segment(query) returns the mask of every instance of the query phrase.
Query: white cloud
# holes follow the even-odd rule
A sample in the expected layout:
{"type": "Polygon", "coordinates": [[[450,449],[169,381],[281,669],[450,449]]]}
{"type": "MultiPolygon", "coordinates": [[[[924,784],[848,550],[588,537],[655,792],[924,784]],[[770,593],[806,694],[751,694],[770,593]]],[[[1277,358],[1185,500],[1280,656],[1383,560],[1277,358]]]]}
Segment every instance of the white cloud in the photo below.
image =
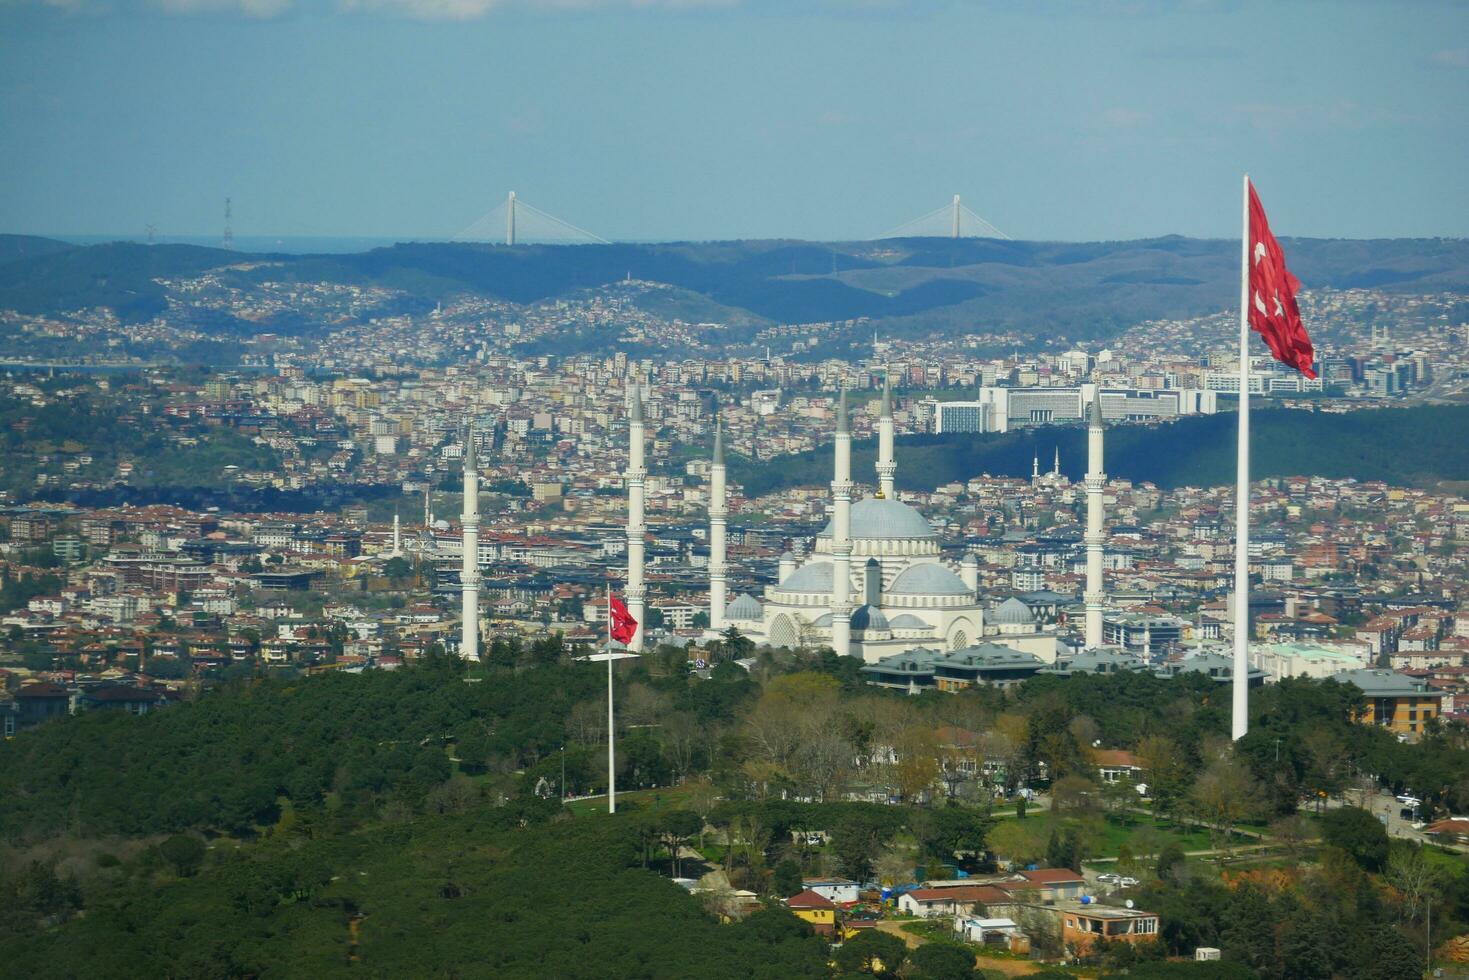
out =
{"type": "Polygon", "coordinates": [[[201,14],[233,13],[256,19],[268,19],[279,15],[290,9],[293,0],[152,0],[153,6],[165,12],[184,15],[201,14]]]}
{"type": "Polygon", "coordinates": [[[435,21],[464,21],[478,19],[499,8],[517,7],[524,9],[548,11],[574,11],[610,8],[631,9],[666,9],[670,10],[734,6],[739,0],[338,0],[338,8],[345,12],[379,12],[413,19],[435,21]]]}

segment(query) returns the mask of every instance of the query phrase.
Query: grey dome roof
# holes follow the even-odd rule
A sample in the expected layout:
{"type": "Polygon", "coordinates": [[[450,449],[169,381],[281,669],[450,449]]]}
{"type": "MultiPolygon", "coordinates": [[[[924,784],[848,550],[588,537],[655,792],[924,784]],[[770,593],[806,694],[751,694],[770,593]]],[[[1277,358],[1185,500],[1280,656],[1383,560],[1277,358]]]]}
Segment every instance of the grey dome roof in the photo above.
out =
{"type": "Polygon", "coordinates": [[[914,629],[931,630],[932,626],[913,614],[903,613],[890,620],[890,629],[914,629]]]}
{"type": "Polygon", "coordinates": [[[911,566],[896,577],[886,592],[893,594],[928,595],[967,595],[970,591],[961,579],[946,567],[938,563],[928,562],[911,566]]]}
{"type": "Polygon", "coordinates": [[[831,593],[833,584],[833,571],[831,562],[812,562],[799,568],[777,585],[780,590],[790,592],[831,593]]]}
{"type": "Polygon", "coordinates": [[[1007,599],[997,607],[995,614],[995,620],[998,624],[1007,625],[1030,625],[1036,621],[1030,607],[1017,598],[1012,597],[1007,599]]]}
{"type": "Polygon", "coordinates": [[[749,594],[741,594],[726,607],[725,619],[750,621],[763,619],[763,610],[759,601],[749,594]]]}
{"type": "Polygon", "coordinates": [[[831,613],[827,612],[822,615],[812,622],[812,625],[816,627],[831,627],[833,620],[831,613]]]}
{"type": "MultiPolygon", "coordinates": [[[[907,538],[935,538],[937,534],[922,515],[914,508],[897,500],[873,497],[867,497],[853,504],[850,510],[850,525],[852,538],[884,539],[907,538]]],[[[830,538],[833,534],[833,525],[830,521],[820,534],[830,538]]]]}
{"type": "Polygon", "coordinates": [[[851,628],[859,630],[886,630],[890,628],[887,618],[880,610],[868,605],[863,605],[854,611],[851,616],[851,628]]]}

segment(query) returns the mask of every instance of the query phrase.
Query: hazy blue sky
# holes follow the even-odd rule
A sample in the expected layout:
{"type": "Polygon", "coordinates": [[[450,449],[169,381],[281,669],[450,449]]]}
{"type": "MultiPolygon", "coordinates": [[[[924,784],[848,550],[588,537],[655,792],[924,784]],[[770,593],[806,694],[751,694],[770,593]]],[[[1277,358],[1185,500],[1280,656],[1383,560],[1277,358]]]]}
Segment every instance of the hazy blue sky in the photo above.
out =
{"type": "Polygon", "coordinates": [[[1030,3],[777,0],[0,0],[0,230],[63,234],[218,231],[224,196],[234,197],[236,234],[449,237],[487,210],[507,191],[608,238],[869,237],[940,205],[954,193],[1015,238],[1127,238],[1170,233],[1222,237],[1238,232],[1238,174],[1249,169],[1280,234],[1347,237],[1469,235],[1469,4],[1458,2],[1318,2],[1037,0],[1030,3]]]}

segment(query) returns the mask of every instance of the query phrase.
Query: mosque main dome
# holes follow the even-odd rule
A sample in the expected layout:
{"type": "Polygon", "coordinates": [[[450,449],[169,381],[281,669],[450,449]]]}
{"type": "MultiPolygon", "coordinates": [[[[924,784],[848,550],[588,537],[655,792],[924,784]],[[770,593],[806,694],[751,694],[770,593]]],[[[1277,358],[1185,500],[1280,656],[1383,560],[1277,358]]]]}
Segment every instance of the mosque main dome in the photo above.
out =
{"type": "MultiPolygon", "coordinates": [[[[878,497],[866,497],[852,504],[850,511],[850,532],[853,539],[911,539],[918,538],[931,539],[939,537],[932,527],[918,510],[897,500],[878,497]]],[[[830,521],[818,536],[830,538],[835,531],[830,521]]]]}

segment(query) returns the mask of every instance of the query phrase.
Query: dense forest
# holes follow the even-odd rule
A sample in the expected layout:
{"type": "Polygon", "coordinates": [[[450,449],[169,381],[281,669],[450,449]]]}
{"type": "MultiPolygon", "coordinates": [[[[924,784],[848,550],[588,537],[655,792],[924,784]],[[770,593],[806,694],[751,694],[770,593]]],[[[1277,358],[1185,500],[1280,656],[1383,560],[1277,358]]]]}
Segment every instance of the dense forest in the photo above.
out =
{"type": "MultiPolygon", "coordinates": [[[[47,723],[0,745],[0,957],[25,976],[320,976],[355,968],[373,975],[830,976],[825,946],[778,908],[737,920],[729,887],[774,899],[795,892],[804,873],[899,882],[990,859],[1074,867],[1103,854],[1146,882],[1137,898],[1165,916],[1159,955],[1219,944],[1232,963],[1185,976],[1408,976],[1364,970],[1372,950],[1412,948],[1424,917],[1403,891],[1427,850],[1392,841],[1366,812],[1344,805],[1313,825],[1296,811],[1300,798],[1340,799],[1361,787],[1413,787],[1433,813],[1469,808],[1469,736],[1459,727],[1436,728],[1415,746],[1350,720],[1361,695],[1331,682],[1283,681],[1255,695],[1251,735],[1230,750],[1227,701],[1209,679],[1130,674],[1034,679],[1014,690],[906,696],[863,686],[850,663],[822,654],[758,654],[751,672],[731,663],[749,643],[733,635],[715,649],[712,677],[689,672],[684,651],[662,647],[619,671],[618,786],[633,793],[614,820],[556,800],[605,786],[605,675],[553,636],[528,644],[496,638],[482,668],[437,655],[404,670],[234,681],[143,717],[100,711],[47,723]],[[1179,848],[1197,838],[1228,849],[1246,824],[1316,856],[1291,875],[1222,880],[1179,848]],[[1099,785],[1091,753],[1096,746],[1131,748],[1149,770],[1149,811],[1128,786],[1099,785]],[[1028,816],[995,810],[991,792],[1026,784],[1048,787],[1050,810],[1028,816]],[[713,868],[728,884],[694,897],[658,876],[713,868]],[[951,780],[957,754],[1000,763],[987,786],[951,780]],[[1356,937],[1322,950],[1322,932],[1356,937]],[[1288,924],[1262,939],[1261,921],[1288,924]]],[[[1461,865],[1412,893],[1434,895],[1436,929],[1469,928],[1469,879],[1461,865]]],[[[1094,964],[1146,977],[1175,972],[1109,946],[1094,964]]],[[[927,953],[904,968],[914,976],[955,976],[920,964],[944,957],[927,953]]]]}
{"type": "MultiPolygon", "coordinates": [[[[1423,406],[1338,413],[1258,409],[1252,411],[1252,475],[1257,479],[1302,475],[1384,481],[1397,486],[1431,487],[1439,482],[1469,480],[1469,406],[1423,406]]],[[[1056,448],[1060,449],[1062,472],[1075,481],[1083,477],[1086,457],[1085,428],[1059,426],[997,434],[918,435],[900,438],[896,444],[899,489],[925,490],[981,475],[1027,477],[1035,455],[1048,462],[1056,448]]],[[[1193,416],[1157,426],[1112,426],[1107,433],[1105,466],[1110,477],[1153,483],[1167,490],[1181,486],[1209,487],[1231,483],[1234,477],[1235,415],[1226,413],[1210,416],[1193,416]]],[[[750,497],[793,486],[818,485],[830,480],[831,450],[827,448],[758,462],[737,458],[731,465],[732,475],[750,497]]],[[[853,446],[853,471],[870,472],[876,456],[875,441],[853,446]]]]}

